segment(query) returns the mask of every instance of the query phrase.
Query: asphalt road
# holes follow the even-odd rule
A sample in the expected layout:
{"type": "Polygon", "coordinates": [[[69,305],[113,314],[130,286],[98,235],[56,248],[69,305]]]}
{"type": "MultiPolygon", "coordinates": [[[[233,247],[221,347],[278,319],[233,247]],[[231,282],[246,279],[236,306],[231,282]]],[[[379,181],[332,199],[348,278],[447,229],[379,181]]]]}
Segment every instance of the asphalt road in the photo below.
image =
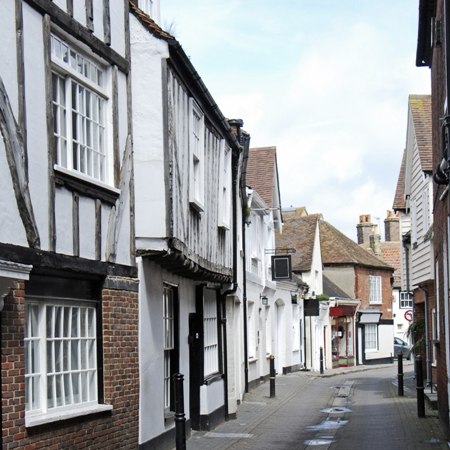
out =
{"type": "Polygon", "coordinates": [[[403,397],[398,397],[397,380],[397,367],[393,365],[349,371],[331,376],[323,376],[302,372],[276,377],[276,398],[269,398],[269,383],[263,384],[246,395],[238,410],[237,419],[231,420],[208,432],[193,432],[187,442],[187,450],[260,450],[323,449],[356,450],[448,449],[447,441],[440,427],[436,411],[426,408],[426,417],[417,418],[417,404],[413,376],[413,365],[404,367],[405,393],[403,397]]]}

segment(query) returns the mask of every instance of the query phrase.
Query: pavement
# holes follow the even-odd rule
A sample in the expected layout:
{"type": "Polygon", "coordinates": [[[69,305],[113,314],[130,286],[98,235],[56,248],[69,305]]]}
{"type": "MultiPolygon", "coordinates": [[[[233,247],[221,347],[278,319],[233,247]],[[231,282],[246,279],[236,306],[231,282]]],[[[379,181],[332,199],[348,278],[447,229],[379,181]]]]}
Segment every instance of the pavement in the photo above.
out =
{"type": "Polygon", "coordinates": [[[403,368],[404,376],[404,396],[398,396],[397,372],[395,364],[350,367],[327,370],[322,374],[315,372],[297,372],[285,375],[277,375],[275,383],[275,397],[270,397],[270,382],[263,383],[248,393],[238,407],[237,418],[224,422],[211,431],[192,431],[186,442],[186,450],[261,450],[300,449],[317,450],[328,449],[357,450],[368,449],[396,450],[409,449],[444,449],[450,446],[440,425],[436,405],[436,393],[426,389],[425,417],[418,418],[418,412],[413,362],[406,361],[403,368]],[[317,405],[325,406],[319,409],[317,405]]]}

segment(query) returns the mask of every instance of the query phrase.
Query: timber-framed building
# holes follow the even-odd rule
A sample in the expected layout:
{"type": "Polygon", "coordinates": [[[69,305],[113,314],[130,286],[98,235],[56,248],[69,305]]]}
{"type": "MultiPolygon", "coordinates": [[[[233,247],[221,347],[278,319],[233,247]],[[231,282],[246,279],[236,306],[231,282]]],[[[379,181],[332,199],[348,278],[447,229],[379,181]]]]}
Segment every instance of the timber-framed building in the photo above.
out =
{"type": "Polygon", "coordinates": [[[134,199],[130,95],[129,11],[127,2],[8,0],[2,3],[0,47],[0,134],[1,207],[0,218],[0,286],[6,295],[1,313],[2,448],[88,448],[105,449],[136,448],[138,441],[138,287],[134,245],[134,199]]]}

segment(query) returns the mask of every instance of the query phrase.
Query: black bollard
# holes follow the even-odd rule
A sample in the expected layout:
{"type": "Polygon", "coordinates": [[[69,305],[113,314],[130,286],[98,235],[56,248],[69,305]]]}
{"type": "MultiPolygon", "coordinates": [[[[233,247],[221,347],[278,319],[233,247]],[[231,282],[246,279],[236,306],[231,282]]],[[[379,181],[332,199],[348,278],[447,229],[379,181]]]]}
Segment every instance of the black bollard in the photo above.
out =
{"type": "Polygon", "coordinates": [[[320,347],[320,374],[324,374],[324,369],[323,352],[323,347],[320,347]]]}
{"type": "Polygon", "coordinates": [[[404,393],[404,387],[403,368],[403,353],[399,351],[398,356],[398,395],[403,397],[404,393]]]}
{"type": "Polygon", "coordinates": [[[423,369],[422,358],[420,355],[416,357],[415,364],[416,379],[417,401],[417,409],[418,417],[425,417],[425,409],[424,394],[423,373],[423,369]]]}
{"type": "Polygon", "coordinates": [[[275,397],[275,374],[274,357],[272,354],[270,357],[270,398],[275,397]]]}
{"type": "Polygon", "coordinates": [[[183,375],[179,373],[173,375],[174,387],[174,396],[175,414],[174,421],[175,419],[176,442],[176,450],[186,450],[186,440],[185,423],[186,421],[184,411],[183,377],[183,375]]]}

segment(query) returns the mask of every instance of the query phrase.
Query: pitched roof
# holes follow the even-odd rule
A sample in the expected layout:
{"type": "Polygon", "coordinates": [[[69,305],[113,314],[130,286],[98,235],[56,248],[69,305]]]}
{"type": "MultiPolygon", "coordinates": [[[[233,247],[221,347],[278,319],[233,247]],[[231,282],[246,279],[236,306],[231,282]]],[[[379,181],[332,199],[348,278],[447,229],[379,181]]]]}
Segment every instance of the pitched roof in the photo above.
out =
{"type": "Polygon", "coordinates": [[[402,210],[406,208],[405,193],[405,177],[406,155],[406,149],[404,149],[400,168],[395,194],[393,203],[393,207],[394,211],[397,210],[402,210]]]}
{"type": "Polygon", "coordinates": [[[411,112],[415,135],[418,147],[421,165],[421,169],[424,171],[432,171],[432,130],[431,99],[431,95],[409,95],[409,107],[411,112]]]}
{"type": "Polygon", "coordinates": [[[298,215],[296,211],[289,211],[287,212],[283,210],[283,216],[284,222],[282,234],[276,234],[276,249],[285,249],[292,248],[297,251],[291,255],[292,270],[295,272],[305,272],[311,270],[315,235],[317,222],[321,216],[318,213],[307,216],[298,215]]]}
{"type": "Polygon", "coordinates": [[[394,270],[392,267],[360,246],[355,242],[346,236],[326,221],[319,220],[322,261],[324,265],[356,265],[379,269],[394,270]]]}
{"type": "Polygon", "coordinates": [[[279,199],[274,198],[274,193],[279,193],[277,166],[276,155],[276,147],[272,146],[270,147],[250,148],[249,153],[247,167],[246,181],[248,186],[257,191],[258,193],[264,201],[270,208],[279,207],[279,199]]]}

